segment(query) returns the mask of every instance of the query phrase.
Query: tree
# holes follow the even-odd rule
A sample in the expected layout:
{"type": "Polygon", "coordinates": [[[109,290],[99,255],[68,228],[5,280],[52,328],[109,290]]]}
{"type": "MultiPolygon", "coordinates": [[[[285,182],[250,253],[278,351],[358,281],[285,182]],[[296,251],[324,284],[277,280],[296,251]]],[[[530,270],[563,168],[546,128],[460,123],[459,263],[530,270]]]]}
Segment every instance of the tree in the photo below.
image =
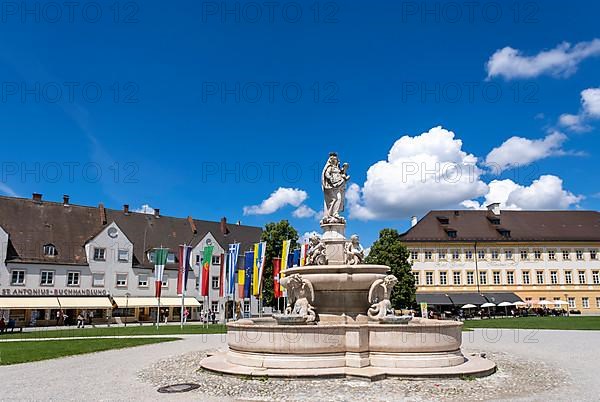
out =
{"type": "Polygon", "coordinates": [[[282,248],[284,240],[291,240],[291,249],[295,248],[299,237],[297,230],[291,226],[287,220],[282,220],[279,222],[274,222],[266,224],[261,236],[261,241],[267,241],[265,268],[263,278],[262,292],[263,298],[263,305],[277,308],[277,301],[274,297],[273,268],[272,260],[276,257],[281,257],[282,248]]]}
{"type": "Polygon", "coordinates": [[[396,229],[384,229],[380,231],[379,239],[375,241],[365,262],[371,264],[388,265],[391,269],[391,273],[399,280],[392,291],[392,295],[390,300],[394,309],[409,308],[416,306],[415,293],[415,287],[414,278],[412,274],[412,265],[409,261],[409,250],[402,244],[400,235],[396,229]]]}

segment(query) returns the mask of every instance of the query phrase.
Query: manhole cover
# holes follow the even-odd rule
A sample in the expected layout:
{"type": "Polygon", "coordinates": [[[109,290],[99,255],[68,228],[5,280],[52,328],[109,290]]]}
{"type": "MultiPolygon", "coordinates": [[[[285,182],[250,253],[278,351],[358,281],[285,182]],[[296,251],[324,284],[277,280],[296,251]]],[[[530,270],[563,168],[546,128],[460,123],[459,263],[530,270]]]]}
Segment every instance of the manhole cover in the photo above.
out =
{"type": "Polygon", "coordinates": [[[188,392],[199,388],[200,386],[199,384],[189,383],[182,383],[184,384],[167,385],[169,386],[162,387],[158,389],[159,394],[160,393],[179,393],[188,392]]]}

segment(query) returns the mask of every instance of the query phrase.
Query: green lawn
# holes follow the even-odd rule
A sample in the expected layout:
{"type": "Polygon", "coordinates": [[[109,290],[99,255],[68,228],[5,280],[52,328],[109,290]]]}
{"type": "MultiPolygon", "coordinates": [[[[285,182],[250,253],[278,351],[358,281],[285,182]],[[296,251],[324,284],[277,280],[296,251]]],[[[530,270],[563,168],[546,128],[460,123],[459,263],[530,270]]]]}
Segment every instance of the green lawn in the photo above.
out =
{"type": "Polygon", "coordinates": [[[226,329],[225,325],[218,324],[205,326],[198,324],[188,324],[184,326],[183,330],[177,325],[160,326],[158,330],[153,326],[148,325],[142,326],[135,324],[124,327],[97,328],[87,327],[84,329],[78,329],[75,327],[66,327],[60,330],[49,330],[42,327],[38,328],[30,332],[14,333],[5,333],[0,336],[0,340],[5,339],[54,338],[92,336],[92,337],[103,336],[117,336],[140,335],[168,335],[191,334],[211,334],[226,333],[226,329]]]}
{"type": "Polygon", "coordinates": [[[600,316],[587,316],[585,317],[531,317],[509,318],[502,318],[479,320],[468,320],[464,322],[464,329],[481,328],[496,328],[519,329],[543,329],[566,330],[600,330],[600,316]]]}
{"type": "Polygon", "coordinates": [[[142,338],[138,339],[101,339],[79,340],[41,341],[5,342],[0,344],[0,365],[8,365],[29,362],[51,359],[65,356],[76,355],[107,350],[125,348],[137,346],[172,341],[177,340],[177,338],[142,338]]]}

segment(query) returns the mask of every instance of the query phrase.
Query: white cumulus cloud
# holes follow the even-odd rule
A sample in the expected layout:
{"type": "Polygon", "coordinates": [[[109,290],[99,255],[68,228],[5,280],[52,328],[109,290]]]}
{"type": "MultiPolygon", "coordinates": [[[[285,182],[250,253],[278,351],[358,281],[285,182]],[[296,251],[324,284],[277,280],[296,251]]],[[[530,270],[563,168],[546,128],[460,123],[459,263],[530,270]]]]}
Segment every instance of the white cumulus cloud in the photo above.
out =
{"type": "Polygon", "coordinates": [[[300,237],[298,241],[301,244],[307,244],[311,236],[316,235],[320,236],[320,234],[318,232],[314,231],[309,231],[311,232],[306,232],[300,237]]]}
{"type": "Polygon", "coordinates": [[[528,56],[521,51],[510,47],[505,47],[496,51],[489,59],[486,66],[489,78],[500,76],[506,79],[529,78],[533,78],[544,74],[548,74],[557,77],[567,77],[571,75],[576,71],[579,64],[587,58],[600,55],[600,39],[596,38],[588,42],[581,42],[574,45],[567,42],[563,42],[552,49],[542,51],[534,55],[528,56]]]}
{"type": "Polygon", "coordinates": [[[489,191],[485,196],[482,204],[474,200],[463,201],[462,205],[467,208],[477,209],[481,209],[490,204],[496,202],[500,203],[501,209],[528,210],[544,210],[565,209],[577,205],[584,197],[580,195],[576,195],[564,189],[562,179],[553,175],[542,175],[528,186],[524,186],[514,182],[510,179],[500,180],[494,180],[489,183],[489,191]]]}
{"type": "Polygon", "coordinates": [[[346,195],[351,217],[364,220],[375,219],[398,219],[423,214],[431,209],[458,207],[462,201],[479,197],[487,193],[487,185],[480,179],[481,171],[476,165],[477,157],[462,150],[462,141],[456,138],[454,133],[439,126],[417,136],[404,136],[395,142],[389,152],[387,160],[377,162],[368,169],[367,178],[362,187],[357,184],[351,184],[348,188],[346,195]]]}
{"type": "Polygon", "coordinates": [[[558,124],[563,127],[567,128],[572,131],[579,132],[583,132],[591,130],[591,128],[587,123],[592,120],[600,118],[600,88],[588,88],[580,92],[581,102],[581,107],[578,114],[570,114],[566,113],[561,115],[559,118],[558,124]]]}
{"type": "Polygon", "coordinates": [[[154,208],[147,204],[145,204],[138,208],[133,210],[134,212],[148,214],[154,214],[155,212],[154,208]]]}
{"type": "Polygon", "coordinates": [[[292,215],[297,218],[309,218],[314,217],[317,213],[316,211],[309,207],[303,204],[293,211],[292,215]]]}
{"type": "Polygon", "coordinates": [[[0,182],[0,193],[2,193],[12,197],[18,197],[18,195],[11,187],[4,183],[0,182]]]}
{"type": "Polygon", "coordinates": [[[562,155],[566,153],[560,148],[567,137],[559,132],[554,132],[541,139],[533,140],[521,137],[514,136],[503,142],[500,146],[495,148],[487,155],[485,163],[492,171],[498,173],[512,167],[519,166],[524,166],[545,158],[556,155],[562,155]]]}
{"type": "Polygon", "coordinates": [[[299,189],[281,187],[276,190],[266,199],[262,201],[259,205],[245,206],[243,210],[244,215],[266,215],[271,214],[288,205],[298,207],[308,198],[308,194],[304,191],[299,189]]]}

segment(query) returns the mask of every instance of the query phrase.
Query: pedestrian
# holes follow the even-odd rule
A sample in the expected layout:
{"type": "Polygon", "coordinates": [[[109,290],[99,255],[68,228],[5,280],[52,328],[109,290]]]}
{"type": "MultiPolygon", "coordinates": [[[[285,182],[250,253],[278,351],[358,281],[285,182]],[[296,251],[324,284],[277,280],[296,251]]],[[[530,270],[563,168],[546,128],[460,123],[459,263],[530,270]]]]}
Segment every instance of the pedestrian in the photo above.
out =
{"type": "Polygon", "coordinates": [[[84,328],[85,323],[84,320],[84,315],[81,313],[79,313],[77,317],[77,328],[84,328]]]}
{"type": "Polygon", "coordinates": [[[168,321],[168,309],[165,309],[164,312],[164,324],[166,325],[168,321]]]}
{"type": "Polygon", "coordinates": [[[214,311],[212,311],[211,314],[211,320],[214,325],[216,321],[216,315],[214,311]]]}
{"type": "Polygon", "coordinates": [[[0,317],[0,333],[4,332],[6,329],[6,323],[4,317],[2,317],[4,316],[0,317]]]}
{"type": "Polygon", "coordinates": [[[69,324],[69,316],[65,313],[63,313],[62,316],[62,323],[64,326],[68,326],[69,324]]]}
{"type": "Polygon", "coordinates": [[[184,310],[184,323],[187,323],[187,320],[189,315],[189,311],[186,307],[184,310]]]}
{"type": "Polygon", "coordinates": [[[91,310],[88,315],[88,324],[91,325],[92,325],[94,316],[94,312],[95,311],[91,310]]]}

